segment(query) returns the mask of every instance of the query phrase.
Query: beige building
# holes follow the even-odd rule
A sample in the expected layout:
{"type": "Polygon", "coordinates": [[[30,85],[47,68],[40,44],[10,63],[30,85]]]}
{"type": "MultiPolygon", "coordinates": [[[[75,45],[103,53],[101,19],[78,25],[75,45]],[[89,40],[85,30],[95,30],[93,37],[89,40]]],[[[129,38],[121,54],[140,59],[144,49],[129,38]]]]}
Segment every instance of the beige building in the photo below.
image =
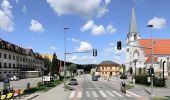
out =
{"type": "Polygon", "coordinates": [[[104,61],[98,65],[97,64],[97,68],[96,71],[99,72],[100,72],[100,76],[102,77],[106,77],[113,76],[119,73],[119,67],[120,69],[119,64],[116,63],[108,60],[106,61],[104,61]]]}
{"type": "Polygon", "coordinates": [[[32,49],[29,49],[23,48],[14,44],[8,42],[4,40],[0,39],[0,80],[1,80],[8,77],[15,76],[19,77],[20,78],[39,77],[42,73],[42,68],[44,68],[44,63],[42,59],[42,56],[38,53],[34,53],[32,49]]]}

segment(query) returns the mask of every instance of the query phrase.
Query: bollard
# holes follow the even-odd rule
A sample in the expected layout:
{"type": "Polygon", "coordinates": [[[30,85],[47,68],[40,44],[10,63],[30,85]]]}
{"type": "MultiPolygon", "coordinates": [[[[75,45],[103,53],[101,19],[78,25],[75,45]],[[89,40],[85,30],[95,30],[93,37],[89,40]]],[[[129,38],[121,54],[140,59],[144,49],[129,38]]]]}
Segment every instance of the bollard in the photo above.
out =
{"type": "Polygon", "coordinates": [[[30,89],[30,83],[27,83],[27,89],[30,89]]]}

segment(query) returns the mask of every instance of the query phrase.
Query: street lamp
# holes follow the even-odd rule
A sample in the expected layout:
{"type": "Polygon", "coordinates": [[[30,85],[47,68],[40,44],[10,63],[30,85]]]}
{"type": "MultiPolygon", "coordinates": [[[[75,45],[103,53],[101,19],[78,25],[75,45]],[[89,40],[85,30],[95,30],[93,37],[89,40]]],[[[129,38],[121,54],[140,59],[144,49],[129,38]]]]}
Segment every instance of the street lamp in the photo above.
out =
{"type": "Polygon", "coordinates": [[[65,92],[65,88],[66,82],[65,84],[66,79],[65,81],[66,71],[66,33],[68,29],[69,31],[69,27],[64,27],[64,49],[65,47],[64,52],[64,90],[65,92]]]}
{"type": "MultiPolygon", "coordinates": [[[[152,30],[151,32],[151,68],[153,68],[153,43],[152,34],[152,30]]],[[[153,95],[153,73],[151,76],[152,77],[151,80],[152,78],[151,83],[151,95],[153,95]]],[[[147,27],[153,28],[153,25],[147,25],[147,27]]]]}

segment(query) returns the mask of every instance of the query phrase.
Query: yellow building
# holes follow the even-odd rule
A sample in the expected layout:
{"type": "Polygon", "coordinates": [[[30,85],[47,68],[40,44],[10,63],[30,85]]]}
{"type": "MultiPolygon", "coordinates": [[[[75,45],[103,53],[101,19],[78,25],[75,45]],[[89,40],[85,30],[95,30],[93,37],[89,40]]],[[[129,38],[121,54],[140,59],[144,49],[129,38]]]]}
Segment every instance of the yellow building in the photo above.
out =
{"type": "Polygon", "coordinates": [[[118,66],[121,66],[117,63],[107,60],[108,61],[104,61],[98,65],[97,64],[97,68],[96,71],[99,72],[100,72],[100,76],[102,77],[106,77],[113,76],[119,73],[119,69],[120,67],[118,66]]]}
{"type": "Polygon", "coordinates": [[[41,54],[43,58],[47,57],[52,63],[53,55],[53,54],[41,54]]]}

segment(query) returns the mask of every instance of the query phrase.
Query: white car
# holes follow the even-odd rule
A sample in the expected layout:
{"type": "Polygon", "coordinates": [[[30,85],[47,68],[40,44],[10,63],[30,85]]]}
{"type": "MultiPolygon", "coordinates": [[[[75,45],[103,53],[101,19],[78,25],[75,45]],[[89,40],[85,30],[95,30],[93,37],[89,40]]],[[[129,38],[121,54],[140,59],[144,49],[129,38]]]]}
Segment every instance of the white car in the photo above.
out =
{"type": "Polygon", "coordinates": [[[19,78],[15,76],[14,76],[10,78],[10,81],[17,81],[19,78]]]}

